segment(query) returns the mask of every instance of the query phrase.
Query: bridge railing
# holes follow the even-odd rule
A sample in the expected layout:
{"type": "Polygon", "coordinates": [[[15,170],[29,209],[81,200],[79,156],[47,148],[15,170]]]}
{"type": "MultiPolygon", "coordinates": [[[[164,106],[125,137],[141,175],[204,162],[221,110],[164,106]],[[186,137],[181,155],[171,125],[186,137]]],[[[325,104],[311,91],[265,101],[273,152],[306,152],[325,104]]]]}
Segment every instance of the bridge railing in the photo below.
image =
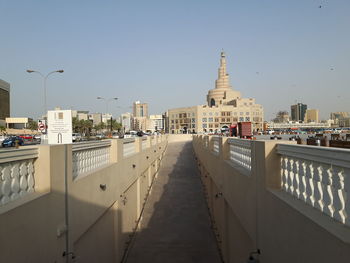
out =
{"type": "Polygon", "coordinates": [[[262,140],[247,140],[243,139],[200,135],[193,135],[193,145],[200,171],[201,177],[205,190],[209,208],[214,218],[216,233],[224,255],[225,262],[232,262],[226,258],[233,254],[237,255],[246,250],[247,256],[253,248],[248,246],[237,249],[235,241],[230,238],[239,232],[241,240],[249,240],[250,244],[259,244],[264,247],[264,254],[260,259],[268,262],[277,257],[276,250],[281,257],[288,258],[290,262],[297,262],[305,258],[311,258],[318,262],[327,262],[327,257],[338,262],[346,261],[350,254],[350,150],[337,148],[299,145],[292,141],[262,140]],[[270,240],[282,240],[286,249],[271,244],[270,240]],[[305,251],[297,256],[289,251],[305,251]],[[298,236],[296,240],[291,239],[292,236],[298,236]],[[228,250],[233,252],[225,254],[228,250]],[[317,259],[313,258],[317,254],[317,259]]]}
{"type": "Polygon", "coordinates": [[[281,165],[282,187],[283,191],[293,196],[302,202],[306,203],[311,206],[344,224],[350,226],[350,150],[334,148],[318,147],[294,145],[289,145],[279,144],[277,147],[277,152],[281,157],[281,165]]]}
{"type": "Polygon", "coordinates": [[[7,149],[0,152],[0,207],[4,207],[5,205],[23,197],[34,193],[36,185],[35,184],[35,172],[34,165],[35,161],[38,157],[38,147],[33,146],[17,149],[7,149]]]}
{"type": "Polygon", "coordinates": [[[156,137],[135,138],[131,140],[115,139],[83,142],[66,145],[52,145],[24,146],[17,149],[0,149],[0,254],[1,262],[38,262],[38,256],[37,252],[43,247],[47,248],[46,252],[40,255],[40,262],[62,262],[67,260],[62,255],[69,244],[69,254],[75,256],[82,262],[91,261],[91,243],[97,249],[93,252],[96,258],[109,259],[120,262],[122,260],[126,242],[130,242],[130,236],[136,228],[136,223],[140,218],[142,208],[158,172],[168,142],[167,135],[160,135],[156,137]],[[13,247],[24,248],[20,253],[13,253],[13,247]],[[126,152],[131,154],[124,154],[126,144],[129,148],[126,152]],[[99,237],[96,243],[96,232],[99,237]]]}
{"type": "Polygon", "coordinates": [[[77,143],[72,145],[72,153],[73,179],[76,179],[77,177],[94,171],[109,164],[111,160],[110,161],[110,156],[111,140],[104,140],[102,141],[97,141],[85,142],[77,143]]]}

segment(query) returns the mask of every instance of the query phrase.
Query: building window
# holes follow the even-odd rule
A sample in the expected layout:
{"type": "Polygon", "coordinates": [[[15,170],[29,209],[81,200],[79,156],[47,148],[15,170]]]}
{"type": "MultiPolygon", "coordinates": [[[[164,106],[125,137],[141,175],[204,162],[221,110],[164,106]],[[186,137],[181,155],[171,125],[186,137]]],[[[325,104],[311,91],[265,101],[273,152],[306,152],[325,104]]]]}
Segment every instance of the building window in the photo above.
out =
{"type": "Polygon", "coordinates": [[[215,118],[215,122],[219,122],[219,118],[215,118]]]}
{"type": "Polygon", "coordinates": [[[203,112],[203,116],[206,116],[206,112],[203,112]]]}
{"type": "Polygon", "coordinates": [[[221,112],[221,116],[226,116],[225,113],[226,112],[221,112]]]}
{"type": "Polygon", "coordinates": [[[240,112],[241,117],[243,114],[243,112],[240,112]]]}
{"type": "Polygon", "coordinates": [[[215,112],[215,116],[219,116],[219,113],[217,112],[215,112]]]}
{"type": "Polygon", "coordinates": [[[219,126],[219,124],[215,124],[215,128],[218,128],[219,126]]]}
{"type": "Polygon", "coordinates": [[[250,112],[246,112],[246,115],[250,115],[250,112]]]}
{"type": "Polygon", "coordinates": [[[228,112],[227,111],[226,116],[230,117],[228,116],[231,116],[231,112],[228,112]]]}
{"type": "Polygon", "coordinates": [[[213,118],[211,117],[212,118],[208,118],[209,123],[210,122],[213,122],[213,118]]]}
{"type": "Polygon", "coordinates": [[[211,112],[209,112],[209,116],[212,116],[214,114],[211,112]]]}
{"type": "Polygon", "coordinates": [[[176,118],[175,123],[178,123],[178,120],[176,118]]]}
{"type": "Polygon", "coordinates": [[[190,127],[195,128],[195,124],[191,124],[193,125],[190,127]]]}
{"type": "Polygon", "coordinates": [[[203,123],[202,126],[203,128],[207,128],[207,124],[203,123]]]}
{"type": "Polygon", "coordinates": [[[195,123],[195,118],[192,118],[192,123],[195,123]]]}
{"type": "Polygon", "coordinates": [[[174,120],[171,120],[171,123],[174,123],[174,120]]]}
{"type": "Polygon", "coordinates": [[[236,116],[237,116],[237,112],[233,112],[233,115],[236,116]]]}
{"type": "Polygon", "coordinates": [[[174,125],[171,125],[171,129],[174,129],[174,125]]]}
{"type": "Polygon", "coordinates": [[[250,117],[246,117],[246,121],[250,121],[250,117]]]}
{"type": "Polygon", "coordinates": [[[226,120],[229,124],[231,122],[231,118],[227,118],[226,120]]]}
{"type": "Polygon", "coordinates": [[[239,117],[239,121],[242,122],[244,121],[244,117],[239,117]]]}
{"type": "Polygon", "coordinates": [[[209,124],[209,128],[213,128],[213,124],[209,124]]]}
{"type": "Polygon", "coordinates": [[[232,120],[233,122],[237,122],[237,117],[233,117],[232,120]]]}
{"type": "Polygon", "coordinates": [[[207,118],[202,118],[202,122],[207,122],[207,118]]]}

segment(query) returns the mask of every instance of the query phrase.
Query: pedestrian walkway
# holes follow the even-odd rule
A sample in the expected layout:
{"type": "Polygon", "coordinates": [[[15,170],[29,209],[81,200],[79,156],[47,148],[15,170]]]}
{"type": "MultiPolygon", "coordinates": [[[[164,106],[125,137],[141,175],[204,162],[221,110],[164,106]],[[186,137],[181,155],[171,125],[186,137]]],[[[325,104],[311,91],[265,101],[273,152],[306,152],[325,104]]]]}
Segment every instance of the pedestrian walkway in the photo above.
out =
{"type": "Polygon", "coordinates": [[[162,263],[170,262],[183,263],[191,262],[212,263],[221,262],[214,233],[211,228],[209,214],[202,189],[197,167],[194,158],[191,141],[176,142],[169,143],[166,153],[163,159],[162,163],[158,176],[155,181],[150,195],[146,203],[142,217],[141,226],[136,235],[129,249],[126,259],[127,263],[143,262],[162,263]]]}

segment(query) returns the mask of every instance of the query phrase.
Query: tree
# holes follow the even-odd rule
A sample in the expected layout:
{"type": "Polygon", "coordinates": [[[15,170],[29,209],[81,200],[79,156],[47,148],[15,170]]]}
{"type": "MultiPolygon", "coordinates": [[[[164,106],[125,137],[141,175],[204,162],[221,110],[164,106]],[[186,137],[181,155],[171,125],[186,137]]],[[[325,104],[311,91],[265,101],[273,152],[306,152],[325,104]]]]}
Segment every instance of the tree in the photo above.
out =
{"type": "MultiPolygon", "coordinates": [[[[122,124],[118,122],[114,119],[112,119],[112,131],[115,130],[117,130],[119,132],[121,130],[122,126],[122,124]]],[[[107,129],[111,129],[111,121],[110,118],[107,122],[107,129]]]]}
{"type": "Polygon", "coordinates": [[[92,122],[89,120],[80,120],[79,123],[80,133],[82,133],[88,136],[88,137],[90,136],[90,132],[92,128],[92,122]]]}
{"type": "Polygon", "coordinates": [[[100,131],[106,128],[106,126],[104,122],[100,122],[99,124],[95,125],[94,129],[96,129],[96,131],[100,131]]]}
{"type": "Polygon", "coordinates": [[[0,133],[4,133],[6,130],[7,129],[3,126],[0,126],[0,133]]]}
{"type": "Polygon", "coordinates": [[[81,124],[78,119],[77,117],[73,117],[72,120],[72,124],[73,132],[78,132],[76,133],[80,132],[80,124],[81,124]]]}
{"type": "Polygon", "coordinates": [[[28,123],[28,128],[32,131],[37,130],[38,129],[38,125],[36,121],[30,120],[28,123]]]}

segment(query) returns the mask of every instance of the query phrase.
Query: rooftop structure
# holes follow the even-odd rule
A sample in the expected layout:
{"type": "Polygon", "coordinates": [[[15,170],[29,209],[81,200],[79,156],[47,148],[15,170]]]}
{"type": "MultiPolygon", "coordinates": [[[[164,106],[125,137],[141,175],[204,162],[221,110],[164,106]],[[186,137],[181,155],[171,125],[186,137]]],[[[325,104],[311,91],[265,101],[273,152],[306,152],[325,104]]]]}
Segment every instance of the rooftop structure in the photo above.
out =
{"type": "Polygon", "coordinates": [[[10,84],[0,79],[0,126],[5,126],[5,118],[10,117],[10,84]]]}
{"type": "Polygon", "coordinates": [[[238,122],[252,122],[253,131],[258,131],[263,129],[263,107],[260,105],[255,103],[255,99],[251,98],[242,98],[241,93],[232,89],[226,67],[226,56],[224,52],[221,52],[220,61],[220,65],[218,71],[218,79],[216,80],[214,89],[209,90],[207,97],[207,105],[202,105],[172,109],[168,110],[168,125],[169,133],[177,134],[178,133],[188,133],[219,132],[223,129],[231,127],[229,126],[238,122]]]}

